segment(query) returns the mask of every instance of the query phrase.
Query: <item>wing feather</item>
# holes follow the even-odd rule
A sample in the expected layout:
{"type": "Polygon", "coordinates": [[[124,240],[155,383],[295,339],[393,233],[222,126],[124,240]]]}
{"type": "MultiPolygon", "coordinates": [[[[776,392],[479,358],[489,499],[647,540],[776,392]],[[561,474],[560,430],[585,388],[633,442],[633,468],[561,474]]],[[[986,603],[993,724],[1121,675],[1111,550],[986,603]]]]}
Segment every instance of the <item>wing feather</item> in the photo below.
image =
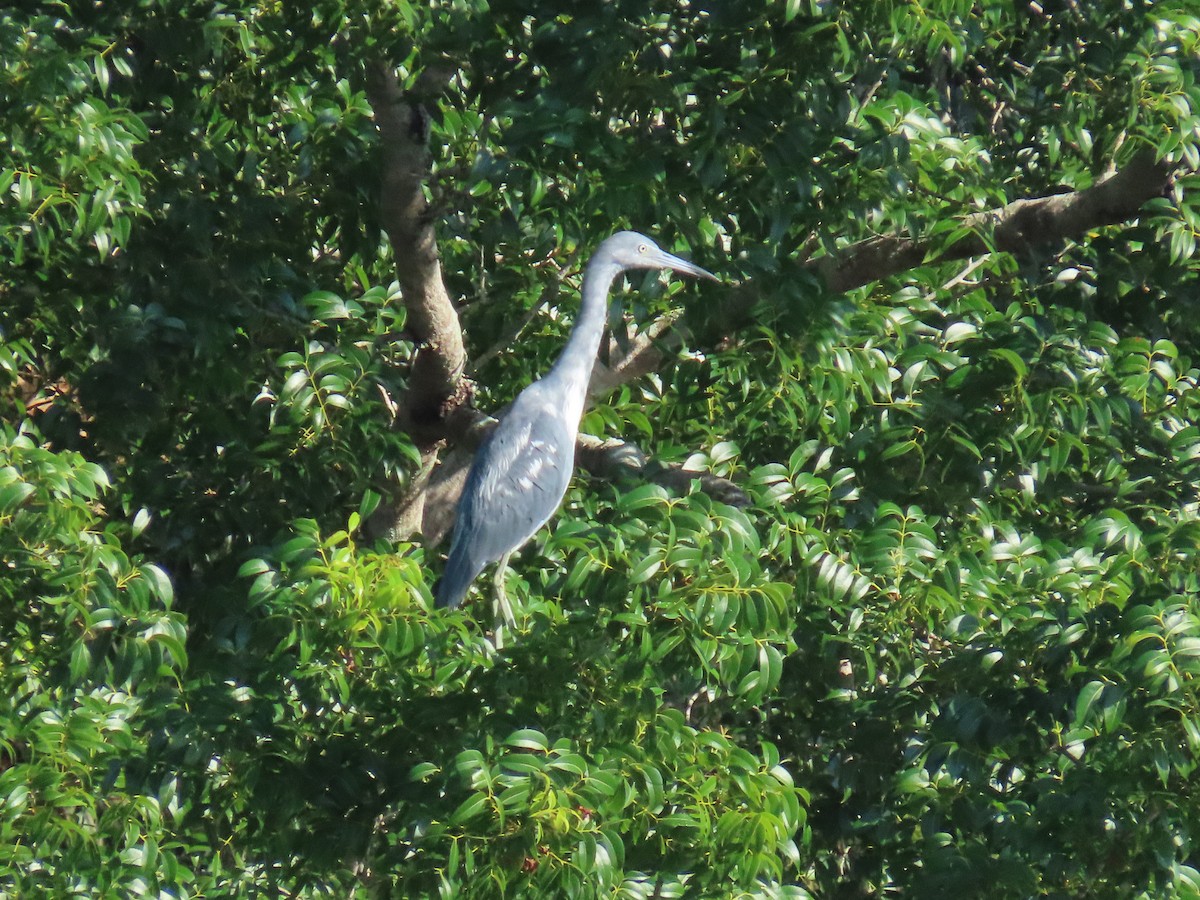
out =
{"type": "Polygon", "coordinates": [[[541,401],[537,393],[529,389],[519,397],[508,414],[479,449],[470,470],[459,505],[446,573],[438,591],[438,605],[456,605],[483,567],[523,545],[556,512],[571,478],[574,462],[574,429],[564,419],[561,410],[541,401]]]}

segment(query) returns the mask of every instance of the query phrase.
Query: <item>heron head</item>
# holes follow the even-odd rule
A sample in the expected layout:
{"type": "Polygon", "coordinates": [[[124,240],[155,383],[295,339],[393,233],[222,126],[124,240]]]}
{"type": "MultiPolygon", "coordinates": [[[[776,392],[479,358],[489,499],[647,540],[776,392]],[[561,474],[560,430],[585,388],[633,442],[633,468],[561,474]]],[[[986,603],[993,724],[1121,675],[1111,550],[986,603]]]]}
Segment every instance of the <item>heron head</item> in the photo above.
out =
{"type": "Polygon", "coordinates": [[[715,275],[688,261],[660,249],[653,240],[637,232],[625,231],[616,234],[607,239],[598,252],[607,252],[614,261],[624,268],[655,269],[669,269],[683,274],[715,280],[719,280],[715,275]]]}

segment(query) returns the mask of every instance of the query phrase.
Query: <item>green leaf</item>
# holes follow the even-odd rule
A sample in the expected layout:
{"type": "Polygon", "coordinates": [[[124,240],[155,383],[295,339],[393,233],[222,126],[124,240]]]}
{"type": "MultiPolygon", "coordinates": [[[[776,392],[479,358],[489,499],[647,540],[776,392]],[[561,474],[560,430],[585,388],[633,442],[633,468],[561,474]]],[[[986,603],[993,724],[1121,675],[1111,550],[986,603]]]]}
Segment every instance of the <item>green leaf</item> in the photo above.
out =
{"type": "Polygon", "coordinates": [[[532,729],[521,729],[511,733],[503,742],[508,746],[530,750],[545,751],[549,749],[549,742],[542,732],[532,729]]]}
{"type": "Polygon", "coordinates": [[[450,825],[463,825],[481,816],[488,808],[490,801],[489,795],[476,793],[471,795],[465,800],[453,811],[448,820],[450,825]]]}

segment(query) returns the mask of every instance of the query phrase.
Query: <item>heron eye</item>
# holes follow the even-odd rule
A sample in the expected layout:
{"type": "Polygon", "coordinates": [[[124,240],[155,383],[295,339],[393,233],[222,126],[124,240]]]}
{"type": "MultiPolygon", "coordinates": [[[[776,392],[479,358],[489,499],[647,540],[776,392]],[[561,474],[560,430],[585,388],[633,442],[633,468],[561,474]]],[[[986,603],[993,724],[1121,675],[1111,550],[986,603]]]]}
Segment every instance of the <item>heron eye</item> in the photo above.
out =
{"type": "Polygon", "coordinates": [[[648,250],[647,244],[640,244],[638,247],[638,252],[641,254],[645,254],[648,250]]]}

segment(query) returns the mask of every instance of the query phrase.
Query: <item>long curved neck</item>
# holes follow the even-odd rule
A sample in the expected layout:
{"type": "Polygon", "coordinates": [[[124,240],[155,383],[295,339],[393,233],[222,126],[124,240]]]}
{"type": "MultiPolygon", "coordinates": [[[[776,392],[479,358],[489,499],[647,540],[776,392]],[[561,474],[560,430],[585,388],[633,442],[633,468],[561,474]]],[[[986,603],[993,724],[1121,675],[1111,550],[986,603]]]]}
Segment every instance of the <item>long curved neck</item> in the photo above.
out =
{"type": "Polygon", "coordinates": [[[607,299],[611,284],[622,269],[616,262],[592,259],[585,271],[582,288],[580,313],[565,348],[543,381],[556,382],[566,400],[570,421],[577,422],[582,413],[589,382],[607,317],[607,299]]]}

